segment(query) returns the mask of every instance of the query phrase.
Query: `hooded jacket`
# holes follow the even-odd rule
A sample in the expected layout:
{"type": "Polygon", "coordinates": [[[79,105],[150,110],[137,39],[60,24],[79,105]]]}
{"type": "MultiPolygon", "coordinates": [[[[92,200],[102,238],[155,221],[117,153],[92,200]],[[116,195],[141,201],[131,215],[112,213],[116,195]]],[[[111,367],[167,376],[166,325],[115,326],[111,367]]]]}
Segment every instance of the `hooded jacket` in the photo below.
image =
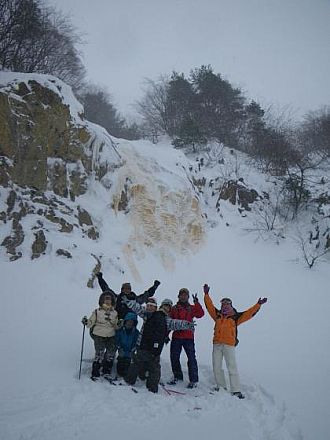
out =
{"type": "Polygon", "coordinates": [[[136,313],[128,312],[124,318],[124,322],[128,320],[133,320],[135,324],[133,328],[128,329],[124,326],[116,332],[116,343],[118,350],[118,357],[122,357],[131,358],[132,352],[135,350],[140,332],[136,329],[137,321],[136,313]]]}
{"type": "Polygon", "coordinates": [[[232,346],[236,346],[238,344],[237,333],[237,326],[250,319],[259,311],[261,306],[258,303],[253,306],[245,311],[241,312],[237,312],[234,308],[234,314],[227,317],[222,314],[220,310],[215,308],[209,294],[205,294],[204,299],[205,305],[209,314],[215,322],[213,340],[213,344],[224,344],[232,346]]]}

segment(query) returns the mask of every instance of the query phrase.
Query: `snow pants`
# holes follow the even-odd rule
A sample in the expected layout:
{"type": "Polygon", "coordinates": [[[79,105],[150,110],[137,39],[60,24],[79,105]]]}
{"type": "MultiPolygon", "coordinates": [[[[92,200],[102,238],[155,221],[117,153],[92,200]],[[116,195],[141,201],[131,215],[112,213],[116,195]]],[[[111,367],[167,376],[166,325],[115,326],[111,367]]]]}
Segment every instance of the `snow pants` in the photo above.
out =
{"type": "Polygon", "coordinates": [[[194,383],[198,382],[198,367],[195,352],[195,345],[193,339],[184,339],[176,338],[172,339],[170,349],[170,355],[172,371],[175,378],[179,380],[183,380],[183,375],[181,366],[180,361],[180,357],[182,349],[183,348],[187,356],[188,360],[187,364],[188,368],[189,381],[194,383]]]}
{"type": "Polygon", "coordinates": [[[101,366],[103,367],[103,374],[111,374],[114,359],[117,348],[116,346],[115,337],[103,337],[95,335],[93,337],[94,342],[95,354],[95,358],[93,363],[93,367],[92,376],[98,377],[100,375],[99,371],[101,366]]]}
{"type": "Polygon", "coordinates": [[[213,371],[216,383],[218,387],[226,388],[226,383],[225,376],[223,368],[223,359],[225,360],[229,375],[230,389],[232,393],[240,391],[240,381],[236,361],[235,351],[235,347],[230,345],[222,344],[213,344],[213,350],[212,357],[213,371]]]}
{"type": "Polygon", "coordinates": [[[161,375],[160,356],[156,356],[149,352],[145,350],[137,350],[137,352],[133,354],[132,362],[125,377],[124,378],[127,383],[134,385],[140,372],[144,371],[148,374],[146,380],[146,386],[149,391],[156,393],[158,392],[158,386],[160,379],[161,375]]]}
{"type": "Polygon", "coordinates": [[[117,372],[118,376],[124,377],[127,373],[131,363],[131,358],[129,357],[119,357],[118,355],[117,360],[117,372]]]}

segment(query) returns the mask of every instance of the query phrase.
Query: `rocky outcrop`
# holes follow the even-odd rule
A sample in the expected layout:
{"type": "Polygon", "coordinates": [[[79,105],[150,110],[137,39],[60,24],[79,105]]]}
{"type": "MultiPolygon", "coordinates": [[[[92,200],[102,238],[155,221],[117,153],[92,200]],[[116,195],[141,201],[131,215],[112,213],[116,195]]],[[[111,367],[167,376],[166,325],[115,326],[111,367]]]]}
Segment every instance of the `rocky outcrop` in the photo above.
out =
{"type": "Polygon", "coordinates": [[[31,79],[26,82],[11,83],[6,87],[0,89],[0,156],[6,159],[7,164],[1,174],[1,185],[8,185],[9,179],[18,185],[32,187],[41,191],[50,190],[60,196],[74,198],[86,191],[87,170],[92,170],[91,157],[82,146],[89,143],[91,136],[86,127],[77,127],[72,119],[69,106],[62,101],[60,94],[31,79]]]}
{"type": "MultiPolygon", "coordinates": [[[[5,247],[10,260],[15,260],[23,256],[24,240],[32,242],[30,251],[32,259],[38,258],[46,252],[49,232],[55,229],[61,233],[69,234],[79,230],[83,237],[93,240],[99,239],[99,232],[87,210],[74,202],[87,191],[89,178],[100,180],[121,164],[120,156],[114,149],[114,143],[106,131],[91,124],[83,118],[83,108],[73,95],[71,89],[61,81],[52,76],[1,72],[0,79],[0,189],[4,202],[0,212],[0,220],[6,224],[6,234],[1,240],[0,245],[5,247]],[[30,227],[24,225],[27,213],[32,220],[30,227]]],[[[69,257],[65,250],[56,254],[69,257]]]]}

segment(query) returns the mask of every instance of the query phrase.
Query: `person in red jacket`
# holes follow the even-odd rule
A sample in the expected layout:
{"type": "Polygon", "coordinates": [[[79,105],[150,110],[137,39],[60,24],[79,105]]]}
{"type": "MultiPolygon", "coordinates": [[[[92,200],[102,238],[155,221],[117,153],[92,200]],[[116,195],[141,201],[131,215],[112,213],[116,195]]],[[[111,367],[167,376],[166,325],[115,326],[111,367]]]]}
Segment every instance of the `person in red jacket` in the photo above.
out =
{"type": "MultiPolygon", "coordinates": [[[[188,388],[193,388],[197,386],[198,378],[198,367],[195,353],[194,334],[194,330],[182,330],[173,332],[170,350],[171,365],[173,374],[173,378],[168,384],[175,385],[178,380],[183,380],[183,375],[180,362],[180,356],[183,347],[188,359],[188,369],[189,381],[188,388]]],[[[204,315],[204,311],[197,298],[197,294],[193,295],[193,306],[189,302],[189,290],[186,288],[182,288],[179,292],[177,304],[172,309],[169,316],[173,319],[179,319],[193,322],[193,318],[202,318],[204,315]]]]}

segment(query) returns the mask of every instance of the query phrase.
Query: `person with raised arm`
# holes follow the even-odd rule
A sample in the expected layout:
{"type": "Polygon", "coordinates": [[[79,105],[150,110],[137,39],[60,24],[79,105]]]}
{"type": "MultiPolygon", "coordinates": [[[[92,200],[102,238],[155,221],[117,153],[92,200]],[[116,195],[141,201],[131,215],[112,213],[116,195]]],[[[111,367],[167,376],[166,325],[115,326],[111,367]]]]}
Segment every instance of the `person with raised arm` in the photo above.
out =
{"type": "Polygon", "coordinates": [[[223,359],[225,360],[229,375],[230,389],[231,394],[241,399],[245,398],[240,389],[240,382],[235,353],[235,348],[238,344],[237,329],[239,325],[255,316],[260,309],[262,304],[267,303],[267,298],[259,298],[256,304],[243,312],[239,312],[233,307],[231,298],[222,298],[220,302],[220,309],[215,307],[209,294],[209,287],[206,283],[203,288],[204,292],[204,300],[207,311],[215,323],[214,327],[213,346],[212,359],[213,369],[216,385],[215,390],[218,391],[222,388],[227,389],[223,365],[223,359]]]}

